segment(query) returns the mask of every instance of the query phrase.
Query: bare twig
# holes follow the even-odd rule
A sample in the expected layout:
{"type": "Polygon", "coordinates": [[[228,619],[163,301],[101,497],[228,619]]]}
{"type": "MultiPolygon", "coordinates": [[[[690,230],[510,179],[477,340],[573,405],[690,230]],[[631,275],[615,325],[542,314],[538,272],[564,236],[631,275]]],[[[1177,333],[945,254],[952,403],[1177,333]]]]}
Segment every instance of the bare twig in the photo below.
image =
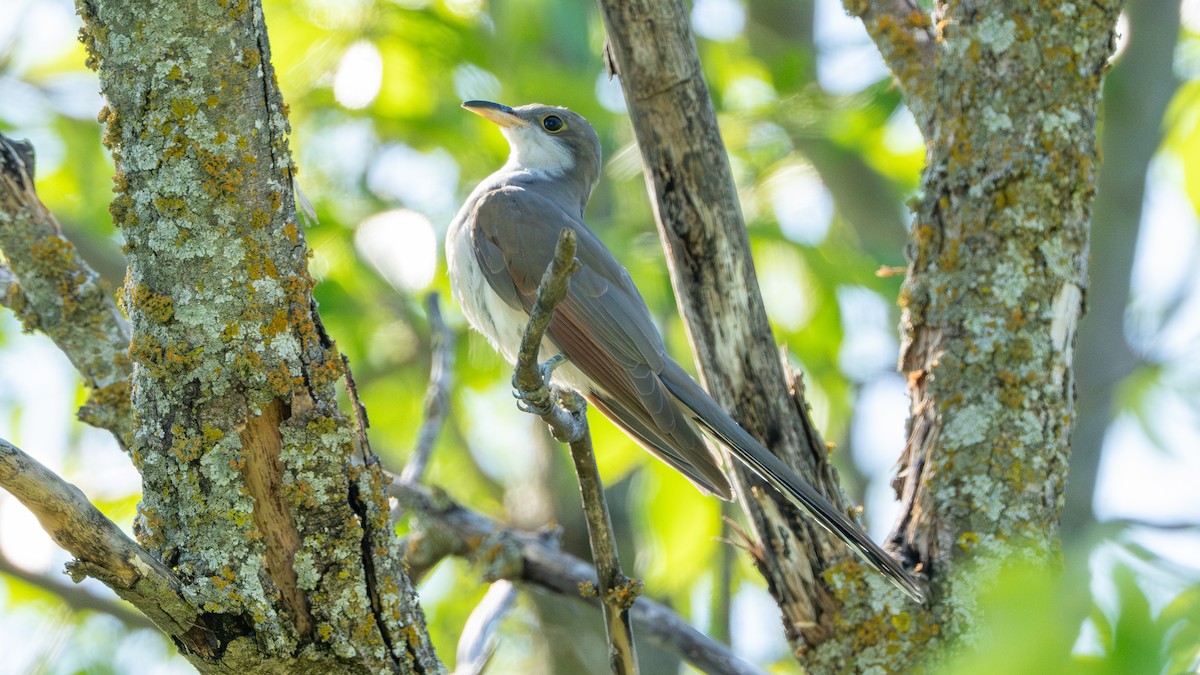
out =
{"type": "Polygon", "coordinates": [[[549,372],[562,361],[560,357],[553,358],[544,366],[539,366],[538,359],[544,336],[557,306],[565,296],[570,275],[579,268],[580,263],[574,259],[575,245],[575,232],[565,228],[559,235],[554,257],[540,281],[535,302],[521,342],[513,383],[526,410],[539,415],[549,426],[554,437],[561,442],[571,443],[588,434],[586,416],[581,412],[571,412],[555,404],[553,393],[549,385],[549,372]]]}
{"type": "Polygon", "coordinates": [[[129,328],[99,275],[79,256],[73,244],[63,236],[62,229],[34,192],[32,171],[33,151],[29,143],[13,141],[0,134],[0,248],[6,256],[11,273],[0,281],[0,303],[10,306],[28,330],[41,330],[55,342],[79,372],[90,391],[88,402],[79,410],[80,420],[111,431],[121,445],[134,426],[129,408],[129,377],[132,369],[127,353],[130,340],[129,328]]]}
{"type": "Polygon", "coordinates": [[[598,591],[603,602],[609,639],[610,665],[614,673],[637,673],[636,653],[629,616],[629,608],[643,590],[641,581],[628,579],[621,570],[611,521],[593,450],[591,437],[589,432],[581,439],[570,444],[571,454],[578,480],[585,514],[590,545],[599,581],[598,591]]]}
{"type": "MultiPolygon", "coordinates": [[[[489,563],[487,576],[525,582],[555,594],[599,605],[599,598],[593,594],[581,595],[581,589],[597,585],[596,569],[582,560],[558,549],[549,537],[506,527],[455,502],[445,494],[395,480],[389,489],[405,510],[427,523],[407,542],[406,561],[419,560],[419,566],[428,568],[432,559],[449,554],[483,560],[489,563]],[[490,564],[497,560],[508,561],[501,565],[490,564]]],[[[736,675],[764,675],[764,671],[736,657],[725,647],[694,628],[669,608],[643,596],[634,601],[629,611],[641,634],[662,648],[678,655],[696,668],[706,673],[736,675]]]]}
{"type": "Polygon", "coordinates": [[[438,293],[430,293],[427,299],[427,309],[431,335],[432,358],[430,379],[424,403],[424,417],[418,433],[415,449],[400,475],[400,480],[408,482],[420,482],[429,460],[434,445],[443,425],[449,407],[448,400],[452,382],[455,343],[454,334],[445,323],[441,316],[438,293]]]}
{"type": "Polygon", "coordinates": [[[586,419],[586,403],[575,392],[562,392],[563,407],[557,405],[548,384],[550,370],[559,362],[553,359],[545,366],[539,367],[537,359],[543,343],[543,338],[558,304],[566,295],[570,275],[581,265],[575,257],[575,231],[565,228],[560,232],[554,258],[540,281],[536,299],[522,340],[513,381],[528,411],[538,414],[549,424],[555,438],[568,443],[579,483],[591,549],[598,576],[598,589],[604,611],[609,647],[609,662],[613,673],[630,674],[639,672],[628,609],[641,591],[641,584],[625,577],[621,570],[610,517],[596,463],[586,419]]]}

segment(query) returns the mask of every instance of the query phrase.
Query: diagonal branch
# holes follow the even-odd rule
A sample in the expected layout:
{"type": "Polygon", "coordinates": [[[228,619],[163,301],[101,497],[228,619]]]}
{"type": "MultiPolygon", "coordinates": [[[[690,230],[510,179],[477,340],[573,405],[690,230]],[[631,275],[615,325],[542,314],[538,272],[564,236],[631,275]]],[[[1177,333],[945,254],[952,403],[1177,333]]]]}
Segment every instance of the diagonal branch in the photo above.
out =
{"type": "Polygon", "coordinates": [[[548,383],[551,370],[563,360],[557,355],[545,366],[539,367],[537,359],[555,309],[565,296],[569,286],[569,276],[581,266],[574,256],[576,245],[574,230],[564,228],[559,235],[554,258],[540,281],[536,298],[521,344],[513,380],[524,408],[541,416],[548,423],[555,438],[568,443],[578,479],[592,553],[598,575],[598,591],[602,601],[609,644],[609,661],[613,674],[638,673],[636,652],[629,616],[629,608],[641,590],[641,583],[626,578],[621,570],[610,516],[596,463],[586,417],[586,402],[575,392],[562,392],[563,407],[557,405],[548,383]]]}
{"type": "MultiPolygon", "coordinates": [[[[486,576],[521,581],[555,594],[598,604],[600,599],[594,595],[582,595],[580,590],[598,583],[595,569],[582,560],[558,549],[549,537],[508,527],[455,502],[444,493],[394,480],[389,490],[403,507],[424,523],[408,541],[405,557],[415,576],[428,569],[446,554],[481,559],[489,564],[486,576]]],[[[735,675],[764,675],[763,671],[733,655],[729,649],[697,630],[669,608],[641,595],[632,604],[629,613],[640,633],[659,646],[676,654],[702,672],[735,675]]]]}
{"type": "MultiPolygon", "coordinates": [[[[800,421],[808,414],[806,403],[788,388],[760,292],[732,173],[683,0],[599,0],[612,50],[620,66],[621,82],[637,138],[675,293],[695,355],[701,382],[719,405],[838,507],[846,503],[823,441],[800,421]]],[[[785,629],[796,651],[816,646],[840,631],[837,614],[841,603],[832,598],[832,590],[864,578],[866,567],[842,565],[851,553],[815,523],[800,518],[792,508],[742,467],[732,466],[736,489],[765,555],[755,560],[784,615],[785,629]]]]}
{"type": "Polygon", "coordinates": [[[10,274],[0,274],[0,302],[15,312],[27,330],[40,330],[50,337],[76,367],[90,391],[88,401],[79,412],[80,420],[112,432],[122,446],[133,427],[129,403],[131,366],[127,351],[130,340],[129,328],[99,275],[80,257],[72,243],[65,238],[59,224],[38,198],[33,185],[33,148],[26,142],[16,142],[0,134],[0,250],[5,256],[10,274]]]}
{"type": "Polygon", "coordinates": [[[140,610],[163,631],[177,640],[182,648],[203,654],[213,651],[208,636],[211,631],[203,625],[204,619],[184,596],[180,583],[171,571],[121,531],[119,527],[92,505],[81,491],[5,440],[0,439],[0,484],[30,510],[53,540],[76,558],[68,567],[68,571],[76,582],[87,575],[98,579],[140,610]]]}

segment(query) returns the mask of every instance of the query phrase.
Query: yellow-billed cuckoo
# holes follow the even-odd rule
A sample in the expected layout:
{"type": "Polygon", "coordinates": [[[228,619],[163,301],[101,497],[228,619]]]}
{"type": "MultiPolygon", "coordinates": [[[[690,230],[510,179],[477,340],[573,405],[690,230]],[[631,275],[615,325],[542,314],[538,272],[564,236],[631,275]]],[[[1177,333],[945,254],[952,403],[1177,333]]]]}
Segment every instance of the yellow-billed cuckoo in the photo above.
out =
{"type": "Polygon", "coordinates": [[[728,447],[733,455],[914,599],[923,598],[918,582],[843,513],[744,430],[668,355],[643,299],[627,272],[583,221],[584,210],[602,169],[598,135],[583,117],[565,108],[535,104],[514,108],[488,101],[466,101],[463,107],[498,124],[512,148],[507,163],[477,186],[453,220],[447,236],[446,255],[454,294],[468,319],[510,363],[514,364],[542,274],[552,259],[559,232],[565,227],[575,231],[580,269],[570,277],[569,290],[553,316],[541,353],[546,358],[561,353],[567,360],[553,371],[553,383],[576,391],[653,454],[683,474],[702,491],[730,500],[733,492],[716,453],[704,442],[702,428],[728,447]]]}

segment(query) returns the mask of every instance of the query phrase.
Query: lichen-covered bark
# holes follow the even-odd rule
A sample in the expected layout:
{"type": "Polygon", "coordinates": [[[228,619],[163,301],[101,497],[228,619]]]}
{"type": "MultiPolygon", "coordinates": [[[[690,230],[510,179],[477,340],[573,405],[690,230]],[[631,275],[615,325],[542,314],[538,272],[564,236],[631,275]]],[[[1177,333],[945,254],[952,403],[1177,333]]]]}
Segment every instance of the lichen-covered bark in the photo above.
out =
{"type": "Polygon", "coordinates": [[[904,336],[900,361],[912,395],[909,435],[901,467],[904,516],[893,536],[918,555],[932,581],[932,607],[903,628],[912,638],[896,654],[863,648],[854,632],[819,646],[809,664],[816,673],[877,665],[901,673],[929,654],[922,644],[960,638],[973,631],[979,592],[1008,560],[1056,565],[1058,525],[1066,476],[1069,432],[1074,418],[1072,356],[1087,276],[1087,231],[1097,169],[1096,128],[1100,82],[1109,56],[1119,3],[969,2],[942,3],[934,23],[941,28],[928,88],[905,92],[926,97],[917,105],[929,111],[927,167],[909,246],[910,266],[901,296],[904,336]]]}
{"type": "Polygon", "coordinates": [[[39,200],[34,187],[34,149],[0,135],[0,249],[13,276],[5,283],[0,279],[0,304],[10,308],[21,321],[26,331],[41,330],[56,343],[77,369],[89,391],[88,401],[78,413],[81,420],[111,431],[123,447],[132,428],[129,404],[129,375],[132,367],[126,352],[130,329],[111,298],[111,291],[79,255],[74,245],[65,238],[58,222],[39,200]]]}
{"type": "Polygon", "coordinates": [[[364,439],[335,403],[345,366],[316,315],[304,241],[294,210],[286,112],[274,75],[260,3],[244,0],[182,2],[79,0],[90,64],[98,69],[107,105],[101,116],[118,169],[112,212],[124,235],[130,266],[123,297],[132,327],[132,401],[136,422],[130,450],[144,482],[137,527],[140,542],[173,569],[211,627],[203,642],[184,651],[200,671],[225,672],[437,672],[442,667],[434,656],[387,517],[384,477],[364,439]]]}
{"type": "Polygon", "coordinates": [[[847,12],[860,19],[876,45],[904,94],[906,102],[923,133],[928,135],[933,116],[934,86],[937,81],[932,75],[937,43],[937,33],[929,15],[921,11],[916,2],[909,0],[842,0],[847,12]]]}

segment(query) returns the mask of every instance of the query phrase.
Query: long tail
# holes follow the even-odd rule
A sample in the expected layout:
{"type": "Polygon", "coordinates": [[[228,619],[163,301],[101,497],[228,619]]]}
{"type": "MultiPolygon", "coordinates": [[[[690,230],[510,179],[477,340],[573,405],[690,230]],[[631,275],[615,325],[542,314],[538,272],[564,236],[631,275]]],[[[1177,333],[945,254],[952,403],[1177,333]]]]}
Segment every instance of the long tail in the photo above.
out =
{"type": "Polygon", "coordinates": [[[924,595],[917,580],[894,559],[873,542],[862,530],[823,496],[741,427],[677,364],[670,362],[659,376],[672,394],[685,406],[693,412],[695,421],[725,444],[739,460],[823,527],[839,538],[861,558],[918,603],[923,602],[924,595]]]}

